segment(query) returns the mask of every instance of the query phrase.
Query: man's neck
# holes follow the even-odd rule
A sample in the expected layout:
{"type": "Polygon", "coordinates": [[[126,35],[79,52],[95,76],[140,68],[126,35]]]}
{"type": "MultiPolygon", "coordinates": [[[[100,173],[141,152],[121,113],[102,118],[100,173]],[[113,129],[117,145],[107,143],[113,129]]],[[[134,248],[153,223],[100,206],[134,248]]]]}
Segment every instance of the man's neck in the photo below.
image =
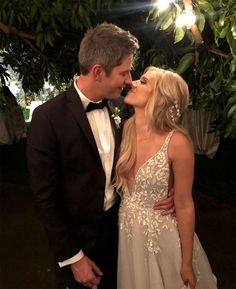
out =
{"type": "Polygon", "coordinates": [[[98,102],[103,99],[102,98],[101,95],[99,95],[97,87],[95,82],[90,79],[90,76],[86,76],[82,75],[76,79],[76,84],[79,89],[87,98],[93,102],[98,102]]]}

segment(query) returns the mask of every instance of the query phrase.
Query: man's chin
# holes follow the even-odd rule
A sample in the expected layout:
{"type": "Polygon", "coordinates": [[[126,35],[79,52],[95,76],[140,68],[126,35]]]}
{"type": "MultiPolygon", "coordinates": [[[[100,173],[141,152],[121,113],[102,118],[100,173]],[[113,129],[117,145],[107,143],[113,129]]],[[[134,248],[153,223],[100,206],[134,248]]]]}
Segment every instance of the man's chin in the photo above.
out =
{"type": "Polygon", "coordinates": [[[130,105],[128,97],[124,96],[124,101],[125,103],[130,105]]]}

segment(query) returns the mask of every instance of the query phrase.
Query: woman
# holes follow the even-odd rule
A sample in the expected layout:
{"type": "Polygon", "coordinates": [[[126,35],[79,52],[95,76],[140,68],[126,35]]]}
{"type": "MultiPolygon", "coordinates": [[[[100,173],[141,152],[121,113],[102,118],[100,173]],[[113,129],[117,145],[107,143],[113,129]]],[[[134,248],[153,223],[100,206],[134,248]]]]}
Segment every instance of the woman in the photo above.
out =
{"type": "Polygon", "coordinates": [[[117,176],[116,185],[121,192],[122,200],[119,215],[119,249],[118,272],[118,289],[181,289],[185,288],[198,289],[216,289],[216,280],[212,272],[206,256],[194,231],[195,218],[194,213],[194,204],[192,198],[192,187],[194,171],[194,155],[193,148],[188,136],[177,124],[181,115],[188,105],[189,93],[187,84],[178,74],[153,67],[149,67],[140,79],[132,83],[132,88],[125,98],[125,102],[134,107],[135,115],[126,122],[124,129],[120,155],[116,169],[117,176]],[[162,216],[159,210],[154,210],[154,202],[165,197],[172,186],[174,187],[174,197],[176,216],[162,216]]]}

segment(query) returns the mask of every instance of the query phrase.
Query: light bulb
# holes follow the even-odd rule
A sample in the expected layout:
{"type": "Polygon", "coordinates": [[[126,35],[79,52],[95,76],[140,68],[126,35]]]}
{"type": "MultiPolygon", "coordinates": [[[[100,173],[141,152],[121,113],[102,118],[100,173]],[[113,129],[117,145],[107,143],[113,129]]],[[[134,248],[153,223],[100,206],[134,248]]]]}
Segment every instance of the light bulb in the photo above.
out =
{"type": "Polygon", "coordinates": [[[196,16],[193,11],[192,9],[187,9],[189,10],[184,10],[182,14],[178,17],[176,21],[176,25],[177,27],[181,27],[185,26],[189,29],[196,21],[196,16]]]}
{"type": "Polygon", "coordinates": [[[165,10],[169,7],[169,5],[171,2],[171,0],[158,0],[156,3],[156,5],[159,11],[161,12],[165,10]]]}

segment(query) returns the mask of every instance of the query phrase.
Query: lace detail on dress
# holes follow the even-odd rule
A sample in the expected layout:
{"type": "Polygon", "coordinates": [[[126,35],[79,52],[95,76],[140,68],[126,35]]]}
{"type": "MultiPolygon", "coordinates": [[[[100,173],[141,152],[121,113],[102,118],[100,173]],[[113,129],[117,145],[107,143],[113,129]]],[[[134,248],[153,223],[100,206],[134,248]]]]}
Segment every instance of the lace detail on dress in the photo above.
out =
{"type": "MultiPolygon", "coordinates": [[[[153,206],[156,201],[167,196],[170,184],[168,180],[172,178],[167,152],[169,142],[173,132],[172,130],[167,136],[161,149],[141,166],[136,175],[132,188],[129,193],[128,185],[124,187],[119,215],[119,226],[118,279],[117,289],[124,289],[189,289],[184,284],[180,274],[182,260],[181,243],[177,223],[175,217],[169,216],[162,216],[160,210],[154,210],[153,206]]],[[[192,260],[194,272],[197,279],[196,289],[217,289],[216,280],[212,272],[206,255],[203,250],[199,241],[195,233],[194,237],[193,256],[192,260]]]]}
{"type": "MultiPolygon", "coordinates": [[[[142,226],[143,233],[146,238],[144,244],[146,250],[151,253],[156,254],[161,250],[158,240],[164,230],[169,230],[171,233],[176,227],[176,219],[171,216],[162,216],[160,210],[154,210],[153,206],[155,202],[166,197],[168,193],[169,177],[170,166],[167,155],[167,150],[170,139],[173,133],[172,130],[167,136],[160,150],[142,165],[137,172],[133,185],[131,194],[126,186],[124,189],[123,196],[119,216],[119,222],[120,230],[124,230],[126,232],[128,239],[132,240],[135,236],[135,224],[142,226]]],[[[180,246],[179,241],[178,244],[180,246]]]]}

